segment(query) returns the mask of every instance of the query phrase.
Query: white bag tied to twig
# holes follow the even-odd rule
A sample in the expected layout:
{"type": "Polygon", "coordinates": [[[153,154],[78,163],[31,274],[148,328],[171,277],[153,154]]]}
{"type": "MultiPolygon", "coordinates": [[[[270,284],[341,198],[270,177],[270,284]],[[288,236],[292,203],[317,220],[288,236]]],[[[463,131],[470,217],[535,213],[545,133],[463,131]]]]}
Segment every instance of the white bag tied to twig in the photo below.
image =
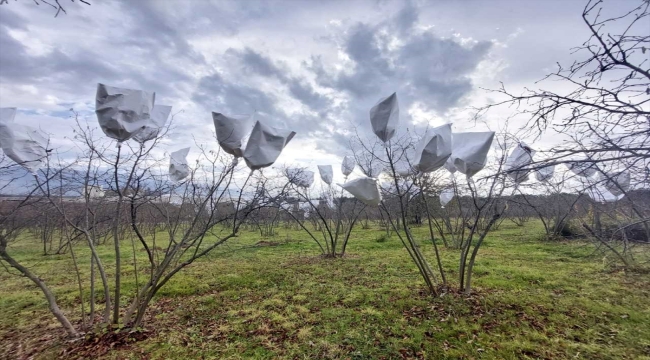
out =
{"type": "Polygon", "coordinates": [[[594,201],[603,203],[610,202],[614,202],[620,200],[625,196],[622,193],[617,195],[613,194],[602,186],[597,185],[592,187],[587,190],[587,193],[594,201]]]}
{"type": "Polygon", "coordinates": [[[239,157],[243,157],[243,138],[247,135],[251,119],[250,115],[227,116],[220,113],[212,112],[213,120],[216,132],[217,140],[222,149],[229,154],[239,157]]]}
{"type": "Polygon", "coordinates": [[[449,189],[445,189],[439,194],[440,203],[443,209],[453,198],[454,196],[454,190],[451,188],[447,188],[449,189]]]}
{"type": "Polygon", "coordinates": [[[416,175],[419,171],[416,164],[416,166],[409,166],[411,165],[404,163],[399,164],[395,165],[395,171],[399,177],[406,177],[414,175],[416,175]]]}
{"type": "Polygon", "coordinates": [[[460,172],[466,175],[468,178],[473,176],[485,167],[487,160],[487,156],[494,138],[495,132],[465,132],[461,133],[453,133],[453,149],[451,157],[455,168],[460,172]]]}
{"type": "Polygon", "coordinates": [[[621,171],[623,172],[604,175],[602,176],[607,180],[604,185],[604,188],[609,191],[612,195],[617,196],[622,195],[629,190],[631,177],[629,171],[621,171]]]}
{"type": "Polygon", "coordinates": [[[574,162],[567,164],[567,167],[576,175],[581,177],[590,178],[596,173],[596,169],[594,163],[590,162],[574,162]]]}
{"type": "Polygon", "coordinates": [[[362,168],[364,174],[369,177],[374,178],[378,178],[380,174],[384,171],[384,165],[378,162],[376,162],[365,167],[367,168],[365,169],[362,168]]]}
{"type": "Polygon", "coordinates": [[[286,172],[289,182],[297,186],[306,188],[310,187],[313,183],[314,179],[314,172],[312,171],[302,169],[298,168],[289,168],[286,172]]]}
{"type": "Polygon", "coordinates": [[[344,176],[348,176],[352,173],[356,166],[356,162],[354,157],[352,156],[345,156],[342,161],[341,170],[344,176]]]}
{"type": "Polygon", "coordinates": [[[450,172],[452,174],[454,174],[457,170],[453,163],[453,156],[450,156],[446,161],[444,164],[444,168],[450,172]]]}
{"type": "Polygon", "coordinates": [[[550,165],[537,169],[535,172],[535,176],[537,180],[541,182],[548,181],[553,178],[554,175],[555,165],[550,165]]]}
{"type": "Polygon", "coordinates": [[[337,184],[340,186],[351,194],[357,199],[367,205],[372,206],[378,206],[381,201],[381,194],[379,188],[377,179],[366,177],[361,177],[342,184],[337,184]]]}
{"type": "Polygon", "coordinates": [[[253,129],[243,154],[247,166],[253,171],[259,169],[272,165],[277,159],[284,148],[295,135],[296,133],[290,130],[278,129],[265,125],[257,121],[253,129]]]}
{"type": "Polygon", "coordinates": [[[451,124],[447,124],[428,130],[427,131],[417,145],[414,163],[416,164],[418,170],[426,173],[434,171],[442,167],[446,162],[452,153],[452,137],[451,124]]]}
{"type": "Polygon", "coordinates": [[[186,156],[188,155],[190,147],[181,149],[170,154],[170,158],[169,175],[172,181],[177,182],[182,180],[188,176],[190,172],[189,166],[187,162],[186,156]]]}
{"type": "Polygon", "coordinates": [[[130,139],[149,125],[151,113],[154,107],[155,97],[155,93],[147,92],[140,90],[128,89],[108,86],[100,83],[97,88],[96,99],[96,114],[101,128],[107,136],[118,141],[118,146],[124,141],[130,139]]]}
{"type": "Polygon", "coordinates": [[[134,135],[133,139],[140,143],[144,143],[147,141],[155,139],[165,125],[171,112],[172,108],[171,106],[161,105],[154,105],[153,109],[150,116],[150,121],[143,130],[134,135]]]}
{"type": "Polygon", "coordinates": [[[330,186],[333,180],[333,169],[331,165],[317,165],[322,181],[328,184],[330,186]]]}
{"type": "Polygon", "coordinates": [[[0,108],[0,146],[8,157],[26,169],[33,174],[42,166],[43,162],[47,156],[47,148],[48,141],[47,137],[38,130],[26,125],[20,125],[13,122],[16,114],[16,108],[0,108]]]}
{"type": "Polygon", "coordinates": [[[532,163],[535,151],[523,142],[520,142],[513,150],[508,157],[504,167],[508,177],[510,177],[515,183],[521,183],[528,180],[530,171],[528,170],[521,170],[532,163]]]}
{"type": "Polygon", "coordinates": [[[395,93],[381,100],[374,106],[370,109],[370,119],[373,131],[383,142],[387,142],[394,136],[399,120],[399,106],[396,93],[395,93]]]}

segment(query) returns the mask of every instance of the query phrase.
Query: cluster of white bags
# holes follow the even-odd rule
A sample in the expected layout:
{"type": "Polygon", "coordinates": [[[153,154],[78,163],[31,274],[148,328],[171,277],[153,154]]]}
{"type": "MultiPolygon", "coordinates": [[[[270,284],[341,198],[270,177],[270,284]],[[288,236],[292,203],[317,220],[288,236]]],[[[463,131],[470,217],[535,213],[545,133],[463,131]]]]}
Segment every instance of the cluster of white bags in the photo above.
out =
{"type": "Polygon", "coordinates": [[[0,146],[8,157],[26,169],[33,174],[41,167],[47,155],[46,149],[48,142],[47,137],[38,130],[34,128],[24,125],[16,124],[14,120],[16,113],[16,108],[0,108],[0,146]]]}

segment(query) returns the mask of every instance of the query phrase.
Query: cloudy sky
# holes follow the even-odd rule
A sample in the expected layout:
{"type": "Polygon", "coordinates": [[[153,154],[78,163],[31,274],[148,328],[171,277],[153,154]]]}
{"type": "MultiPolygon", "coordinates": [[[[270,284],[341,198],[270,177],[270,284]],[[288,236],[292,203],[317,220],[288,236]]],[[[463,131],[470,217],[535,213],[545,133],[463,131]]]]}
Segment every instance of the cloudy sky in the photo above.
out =
{"type": "MultiPolygon", "coordinates": [[[[453,122],[454,131],[498,129],[509,111],[491,112],[485,119],[487,124],[474,125],[471,108],[492,100],[482,88],[496,88],[501,80],[516,93],[554,69],[556,62],[571,63],[570,49],[586,40],[589,34],[580,16],[585,1],[521,1],[387,1],[383,0],[327,1],[180,1],[168,0],[92,1],[92,6],[62,2],[68,12],[55,18],[53,8],[23,0],[0,5],[0,107],[19,107],[16,121],[40,127],[51,135],[53,145],[65,149],[73,126],[68,110],[72,107],[94,124],[94,99],[97,83],[156,91],[156,103],[173,106],[175,128],[160,149],[170,152],[194,144],[194,140],[217,147],[210,111],[232,114],[257,113],[259,118],[271,125],[289,128],[298,133],[277,162],[313,167],[329,163],[338,167],[356,127],[361,134],[369,134],[368,110],[379,99],[397,91],[399,97],[402,131],[453,122]]],[[[540,146],[552,143],[551,136],[539,140],[540,146]]],[[[624,5],[625,1],[613,1],[615,6],[624,5]]]]}

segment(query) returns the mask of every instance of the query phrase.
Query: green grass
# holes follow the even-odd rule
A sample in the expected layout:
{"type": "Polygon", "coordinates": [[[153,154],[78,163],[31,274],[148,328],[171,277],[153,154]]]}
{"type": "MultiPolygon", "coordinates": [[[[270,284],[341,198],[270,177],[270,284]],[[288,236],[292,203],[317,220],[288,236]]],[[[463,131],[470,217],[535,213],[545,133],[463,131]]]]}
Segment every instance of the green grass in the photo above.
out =
{"type": "MultiPolygon", "coordinates": [[[[238,238],[187,268],[169,282],[154,299],[146,325],[148,338],[95,353],[106,359],[153,358],[158,359],[323,358],[378,359],[384,358],[515,359],[525,358],[650,359],[650,275],[607,271],[601,258],[593,257],[593,245],[579,242],[539,242],[539,226],[530,221],[524,228],[504,223],[501,229],[490,234],[480,252],[474,275],[475,295],[463,296],[453,293],[434,299],[426,295],[424,284],[396,236],[380,241],[382,231],[356,229],[348,247],[348,257],[341,259],[319,258],[317,248],[303,232],[281,228],[274,239],[282,245],[270,247],[249,247],[261,239],[256,232],[244,231],[238,238]]],[[[9,358],[30,355],[40,358],[67,357],[61,352],[76,347],[61,340],[63,332],[50,314],[39,290],[26,279],[8,274],[3,270],[0,275],[0,354],[10,354],[9,358]]],[[[11,246],[10,253],[27,265],[53,288],[62,307],[72,319],[79,319],[79,301],[76,281],[69,255],[42,256],[36,240],[22,239],[11,246]]],[[[125,278],[124,293],[131,297],[136,288],[130,241],[122,244],[125,278]]],[[[456,288],[458,250],[442,249],[443,261],[452,284],[456,288]]],[[[111,244],[99,247],[109,274],[114,270],[111,244]]],[[[89,252],[80,245],[76,250],[84,275],[89,272],[89,252]]],[[[138,250],[137,255],[141,282],[145,275],[146,253],[138,250]]],[[[421,247],[432,264],[435,260],[430,244],[422,242],[421,247]]],[[[428,229],[414,228],[417,238],[424,240],[428,229]]]]}

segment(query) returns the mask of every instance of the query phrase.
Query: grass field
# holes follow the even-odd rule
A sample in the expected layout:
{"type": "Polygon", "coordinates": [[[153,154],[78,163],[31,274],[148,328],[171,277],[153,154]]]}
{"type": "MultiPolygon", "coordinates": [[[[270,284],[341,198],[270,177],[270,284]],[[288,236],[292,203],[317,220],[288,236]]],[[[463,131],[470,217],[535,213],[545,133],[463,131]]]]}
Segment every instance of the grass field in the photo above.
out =
{"type": "MultiPolygon", "coordinates": [[[[571,358],[594,359],[650,359],[650,274],[626,274],[605,269],[603,258],[594,256],[594,245],[577,242],[540,242],[540,230],[532,222],[521,228],[505,222],[499,230],[491,233],[480,251],[474,277],[475,294],[466,297],[452,292],[434,299],[426,295],[420,276],[396,236],[380,243],[381,230],[356,228],[344,259],[320,259],[317,248],[303,232],[281,228],[277,237],[262,240],[257,232],[243,231],[238,238],[182,271],[155,298],[142,333],[95,345],[93,337],[72,344],[63,339],[64,333],[49,312],[42,294],[31,282],[0,269],[0,355],[9,358],[59,358],[86,357],[112,359],[145,359],[332,358],[367,359],[421,358],[442,359],[554,359],[571,358]],[[277,246],[250,246],[261,240],[277,242],[277,246]]],[[[9,252],[35,272],[53,288],[62,306],[71,319],[79,320],[78,287],[69,254],[43,257],[35,240],[24,239],[13,244],[9,252]]],[[[131,295],[136,287],[129,241],[123,247],[124,274],[127,278],[123,291],[131,295]]],[[[456,286],[458,250],[443,249],[443,259],[453,286],[456,286]]],[[[89,253],[81,246],[75,249],[84,273],[89,273],[89,253]]],[[[99,247],[108,271],[112,270],[111,244],[99,247]]],[[[146,254],[137,250],[139,273],[145,274],[146,254]]],[[[429,261],[434,261],[431,245],[421,243],[429,261]]],[[[414,228],[418,238],[425,240],[426,228],[414,228]]]]}

